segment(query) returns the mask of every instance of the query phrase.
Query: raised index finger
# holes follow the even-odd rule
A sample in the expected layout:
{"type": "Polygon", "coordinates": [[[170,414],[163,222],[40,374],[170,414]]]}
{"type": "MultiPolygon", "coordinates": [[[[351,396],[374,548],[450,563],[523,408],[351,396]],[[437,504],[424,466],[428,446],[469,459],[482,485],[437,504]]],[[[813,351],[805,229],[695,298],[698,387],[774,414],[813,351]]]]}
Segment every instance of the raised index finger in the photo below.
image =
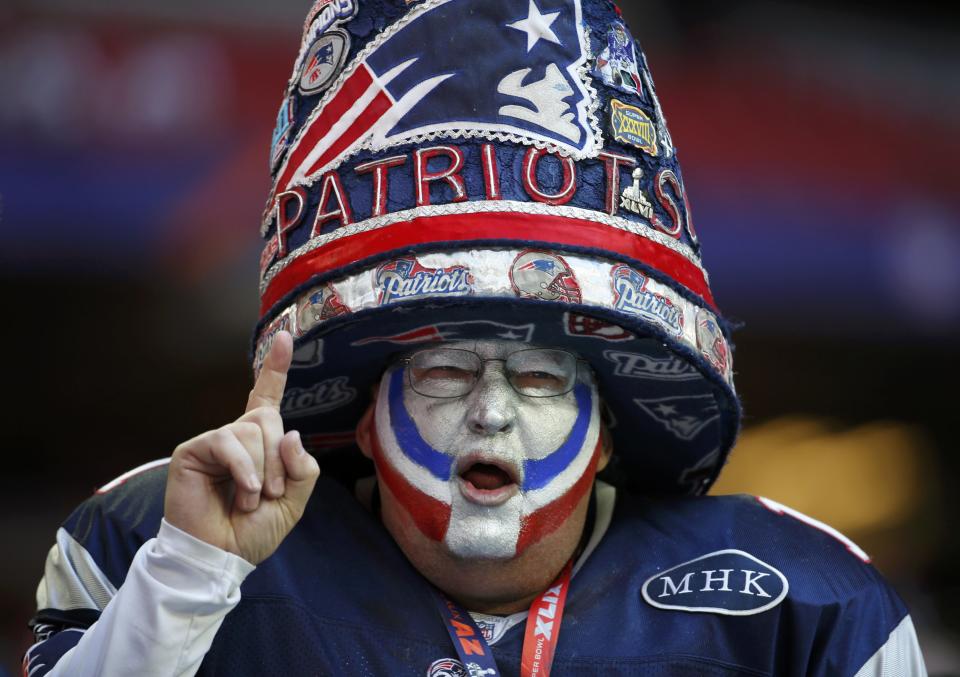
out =
{"type": "Polygon", "coordinates": [[[279,409],[284,391],[293,353],[293,339],[289,332],[279,331],[275,337],[273,343],[249,396],[246,411],[248,412],[259,407],[271,407],[279,409]]]}

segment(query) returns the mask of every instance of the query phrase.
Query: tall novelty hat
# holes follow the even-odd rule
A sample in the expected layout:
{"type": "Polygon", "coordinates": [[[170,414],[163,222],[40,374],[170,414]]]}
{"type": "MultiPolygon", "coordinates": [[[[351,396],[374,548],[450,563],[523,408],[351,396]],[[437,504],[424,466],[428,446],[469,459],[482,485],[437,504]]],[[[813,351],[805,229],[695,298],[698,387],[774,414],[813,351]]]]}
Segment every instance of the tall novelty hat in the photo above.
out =
{"type": "Polygon", "coordinates": [[[257,370],[278,330],[290,330],[297,343],[282,409],[287,424],[298,429],[322,465],[354,441],[354,429],[390,356],[433,342],[468,339],[500,339],[569,348],[590,362],[608,409],[619,473],[633,489],[658,494],[703,493],[716,477],[734,441],[739,423],[729,344],[704,271],[678,162],[645,57],[610,0],[316,0],[307,18],[301,48],[279,114],[270,155],[273,184],[260,231],[267,243],[261,261],[261,319],[254,342],[257,370]]]}

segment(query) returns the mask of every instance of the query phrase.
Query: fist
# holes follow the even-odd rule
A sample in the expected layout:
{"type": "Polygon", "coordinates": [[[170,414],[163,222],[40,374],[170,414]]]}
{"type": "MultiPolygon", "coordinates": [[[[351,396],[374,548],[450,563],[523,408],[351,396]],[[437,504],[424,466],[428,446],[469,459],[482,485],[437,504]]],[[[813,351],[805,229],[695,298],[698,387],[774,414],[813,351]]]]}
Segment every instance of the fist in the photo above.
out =
{"type": "Polygon", "coordinates": [[[249,396],[245,413],[232,423],[200,435],[178,446],[172,455],[165,494],[164,515],[168,522],[199,539],[239,556],[256,565],[271,555],[300,519],[320,472],[317,462],[304,448],[298,432],[283,430],[280,407],[293,352],[293,342],[290,333],[279,332],[249,396]]]}

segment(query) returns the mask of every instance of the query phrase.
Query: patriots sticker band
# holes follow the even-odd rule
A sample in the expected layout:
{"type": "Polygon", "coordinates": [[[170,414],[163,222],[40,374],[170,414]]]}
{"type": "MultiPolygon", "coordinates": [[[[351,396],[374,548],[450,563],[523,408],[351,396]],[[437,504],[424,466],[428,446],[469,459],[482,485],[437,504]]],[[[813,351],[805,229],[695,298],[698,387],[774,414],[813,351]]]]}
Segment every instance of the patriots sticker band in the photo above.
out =
{"type": "Polygon", "coordinates": [[[375,282],[378,292],[378,303],[382,305],[401,300],[430,297],[443,297],[469,295],[473,292],[473,278],[469,269],[463,266],[430,269],[423,266],[414,258],[403,258],[378,267],[375,273],[375,282]]]}
{"type": "Polygon", "coordinates": [[[610,272],[615,296],[615,307],[619,310],[641,316],[663,327],[669,332],[679,336],[683,334],[685,322],[683,310],[666,296],[654,292],[648,289],[648,278],[629,266],[617,265],[610,272]]]}
{"type": "MultiPolygon", "coordinates": [[[[354,275],[307,291],[285,311],[260,340],[256,355],[266,355],[266,345],[281,327],[300,337],[347,313],[424,298],[478,297],[507,299],[517,296],[569,303],[587,303],[638,316],[660,327],[669,335],[681,340],[694,352],[706,351],[706,356],[726,381],[731,378],[729,351],[715,316],[709,309],[692,303],[672,289],[626,265],[604,263],[576,255],[561,256],[536,250],[500,249],[397,259],[377,267],[372,273],[354,275]]],[[[572,312],[562,322],[566,334],[572,336],[592,336],[609,341],[632,340],[634,335],[617,326],[572,312]]],[[[492,327],[505,327],[494,338],[531,340],[531,330],[492,323],[492,327]]],[[[440,340],[441,334],[412,332],[406,339],[389,339],[398,343],[440,340]]],[[[372,337],[355,344],[359,346],[386,339],[372,337]]],[[[456,340],[457,333],[449,331],[441,335],[446,340],[456,340]]]]}

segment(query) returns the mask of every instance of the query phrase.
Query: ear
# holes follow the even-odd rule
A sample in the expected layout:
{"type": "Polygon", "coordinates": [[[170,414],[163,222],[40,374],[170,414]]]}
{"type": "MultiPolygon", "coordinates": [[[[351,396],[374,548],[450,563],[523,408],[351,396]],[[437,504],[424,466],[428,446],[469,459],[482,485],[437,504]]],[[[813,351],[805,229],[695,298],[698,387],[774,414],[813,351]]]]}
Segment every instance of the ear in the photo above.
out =
{"type": "Polygon", "coordinates": [[[598,472],[603,471],[611,459],[613,452],[613,446],[612,437],[605,422],[601,422],[600,427],[600,442],[601,448],[596,470],[598,472]]]}
{"type": "Polygon", "coordinates": [[[356,441],[363,455],[372,460],[373,450],[372,438],[374,427],[374,419],[379,389],[379,383],[371,389],[371,402],[358,423],[356,429],[356,441]]]}

